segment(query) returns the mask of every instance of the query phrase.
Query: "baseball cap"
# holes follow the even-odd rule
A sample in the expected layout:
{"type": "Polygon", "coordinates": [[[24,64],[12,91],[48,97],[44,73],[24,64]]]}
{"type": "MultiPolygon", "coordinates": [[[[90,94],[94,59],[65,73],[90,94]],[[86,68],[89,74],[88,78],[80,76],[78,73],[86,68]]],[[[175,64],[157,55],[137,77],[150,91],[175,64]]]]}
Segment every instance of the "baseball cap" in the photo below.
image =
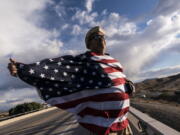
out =
{"type": "Polygon", "coordinates": [[[92,28],[87,32],[85,39],[86,46],[87,44],[87,43],[91,35],[95,33],[100,32],[104,34],[105,36],[105,32],[100,26],[96,26],[92,28]]]}

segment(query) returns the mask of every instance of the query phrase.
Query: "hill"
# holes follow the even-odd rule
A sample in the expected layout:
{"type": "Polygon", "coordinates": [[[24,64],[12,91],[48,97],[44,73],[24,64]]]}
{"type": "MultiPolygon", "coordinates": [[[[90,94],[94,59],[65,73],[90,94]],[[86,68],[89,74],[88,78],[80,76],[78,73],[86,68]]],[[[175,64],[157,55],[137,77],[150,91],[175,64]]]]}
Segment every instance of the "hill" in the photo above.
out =
{"type": "Polygon", "coordinates": [[[136,91],[139,92],[142,90],[149,91],[173,91],[180,90],[180,74],[175,74],[177,75],[167,76],[169,77],[160,78],[148,79],[141,82],[135,84],[136,88],[136,91]]]}

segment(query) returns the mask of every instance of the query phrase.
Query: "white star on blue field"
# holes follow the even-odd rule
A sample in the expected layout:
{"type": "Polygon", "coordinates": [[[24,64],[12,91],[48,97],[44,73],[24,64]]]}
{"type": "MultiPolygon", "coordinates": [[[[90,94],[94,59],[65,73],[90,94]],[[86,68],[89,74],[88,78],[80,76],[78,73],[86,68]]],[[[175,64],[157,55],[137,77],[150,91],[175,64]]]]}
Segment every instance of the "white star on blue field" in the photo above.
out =
{"type": "MultiPolygon", "coordinates": [[[[140,0],[136,1],[128,0],[114,0],[112,1],[106,0],[32,0],[28,1],[20,0],[8,0],[0,2],[0,15],[1,19],[0,24],[0,79],[0,102],[2,107],[0,109],[6,109],[19,103],[33,101],[40,101],[35,90],[18,79],[11,77],[7,69],[7,65],[10,57],[20,62],[27,63],[37,62],[48,57],[49,59],[68,54],[78,54],[86,51],[84,38],[86,33],[91,27],[99,25],[99,26],[103,27],[106,32],[107,52],[120,61],[124,68],[124,72],[127,76],[129,78],[135,81],[143,80],[149,78],[160,77],[180,73],[180,65],[179,61],[180,55],[180,4],[179,0],[140,0]]],[[[32,74],[34,73],[33,69],[28,72],[32,74]]],[[[59,72],[57,69],[53,72],[59,72]]],[[[43,73],[41,76],[44,77],[43,73]]]]}

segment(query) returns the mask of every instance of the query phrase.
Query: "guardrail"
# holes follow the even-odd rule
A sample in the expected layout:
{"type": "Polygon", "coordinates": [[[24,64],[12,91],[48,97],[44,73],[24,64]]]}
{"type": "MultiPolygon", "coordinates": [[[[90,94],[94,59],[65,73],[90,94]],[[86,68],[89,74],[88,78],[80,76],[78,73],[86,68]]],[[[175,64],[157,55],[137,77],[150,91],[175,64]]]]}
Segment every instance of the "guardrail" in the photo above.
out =
{"type": "Polygon", "coordinates": [[[177,131],[162,123],[161,122],[154,119],[147,115],[132,107],[130,109],[130,115],[134,116],[136,118],[136,122],[132,123],[130,118],[130,123],[132,126],[133,132],[137,132],[133,134],[137,135],[135,134],[140,135],[180,135],[180,132],[177,131]]]}

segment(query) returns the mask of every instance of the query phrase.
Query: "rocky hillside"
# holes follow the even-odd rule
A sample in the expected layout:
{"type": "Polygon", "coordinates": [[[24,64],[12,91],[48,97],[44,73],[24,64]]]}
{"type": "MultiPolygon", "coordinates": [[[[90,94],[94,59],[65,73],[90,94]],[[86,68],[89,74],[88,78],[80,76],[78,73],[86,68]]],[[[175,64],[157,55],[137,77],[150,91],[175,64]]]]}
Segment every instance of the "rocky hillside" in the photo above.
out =
{"type": "Polygon", "coordinates": [[[175,75],[162,78],[158,78],[145,80],[139,83],[134,84],[136,85],[136,91],[138,92],[142,90],[155,91],[171,91],[180,90],[180,74],[177,74],[175,75]]]}

